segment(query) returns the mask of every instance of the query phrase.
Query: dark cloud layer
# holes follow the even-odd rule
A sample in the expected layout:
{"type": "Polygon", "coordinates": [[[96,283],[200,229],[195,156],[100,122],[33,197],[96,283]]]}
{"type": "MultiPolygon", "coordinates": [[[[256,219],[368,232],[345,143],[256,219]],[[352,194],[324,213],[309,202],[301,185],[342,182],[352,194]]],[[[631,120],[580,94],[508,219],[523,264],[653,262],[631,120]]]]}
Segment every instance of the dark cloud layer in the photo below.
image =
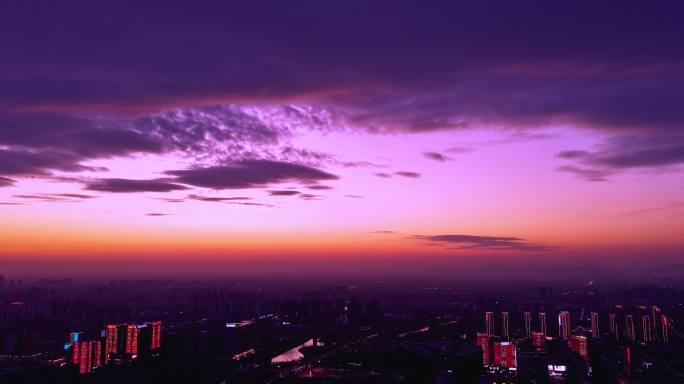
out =
{"type": "Polygon", "coordinates": [[[162,180],[139,180],[115,178],[107,178],[105,179],[101,179],[87,183],[85,189],[95,191],[119,193],[155,192],[166,192],[189,189],[185,186],[171,182],[162,180]]]}
{"type": "Polygon", "coordinates": [[[523,251],[544,251],[553,249],[552,247],[530,243],[523,239],[515,237],[480,236],[456,234],[450,234],[448,235],[416,235],[409,237],[412,239],[423,240],[450,248],[457,249],[490,250],[523,251]]]}
{"type": "MultiPolygon", "coordinates": [[[[666,167],[684,163],[684,58],[683,1],[609,3],[592,1],[567,2],[529,1],[460,2],[348,1],[333,3],[310,0],[293,7],[283,2],[240,1],[189,6],[187,2],[169,1],[162,8],[139,2],[107,2],[70,1],[66,4],[38,3],[28,7],[21,2],[10,3],[0,13],[0,72],[0,176],[46,175],[53,171],[100,171],[85,164],[88,160],[172,150],[185,151],[204,162],[204,169],[170,171],[183,183],[216,189],[253,187],[290,179],[298,182],[328,180],[330,175],[285,171],[273,165],[238,163],[234,166],[221,166],[216,157],[238,160],[264,158],[316,167],[336,160],[307,148],[278,147],[295,126],[323,129],[355,128],[374,132],[418,132],[485,127],[523,129],[572,125],[637,140],[609,151],[597,150],[558,169],[593,180],[604,180],[614,173],[630,169],[666,167]],[[248,112],[244,105],[278,105],[273,115],[248,112]],[[652,145],[653,138],[669,137],[668,145],[652,145]]],[[[447,159],[442,153],[425,154],[438,162],[447,159]]]]}
{"type": "Polygon", "coordinates": [[[0,187],[4,187],[13,186],[15,182],[15,180],[8,178],[4,177],[0,177],[0,187]]]}
{"type": "Polygon", "coordinates": [[[338,176],[307,166],[285,162],[265,160],[243,160],[230,165],[182,170],[167,171],[168,175],[176,176],[178,182],[195,186],[217,189],[230,189],[253,188],[261,187],[276,183],[289,182],[309,183],[326,180],[337,180],[338,176]]]}

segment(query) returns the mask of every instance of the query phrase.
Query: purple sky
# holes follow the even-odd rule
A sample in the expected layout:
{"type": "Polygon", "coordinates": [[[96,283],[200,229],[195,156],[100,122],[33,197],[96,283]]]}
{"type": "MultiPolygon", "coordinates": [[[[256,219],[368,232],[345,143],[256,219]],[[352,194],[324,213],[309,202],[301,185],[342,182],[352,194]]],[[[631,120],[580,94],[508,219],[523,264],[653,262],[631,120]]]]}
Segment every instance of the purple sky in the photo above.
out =
{"type": "Polygon", "coordinates": [[[678,264],[684,247],[684,39],[682,2],[484,2],[322,1],[282,2],[242,1],[199,3],[181,1],[159,3],[74,1],[65,3],[37,1],[5,3],[0,12],[0,218],[0,238],[6,239],[0,258],[15,261],[71,258],[124,259],[141,256],[183,260],[193,255],[230,260],[239,258],[320,260],[342,258],[402,260],[409,258],[525,257],[553,263],[574,260],[610,265],[625,258],[678,264]]]}

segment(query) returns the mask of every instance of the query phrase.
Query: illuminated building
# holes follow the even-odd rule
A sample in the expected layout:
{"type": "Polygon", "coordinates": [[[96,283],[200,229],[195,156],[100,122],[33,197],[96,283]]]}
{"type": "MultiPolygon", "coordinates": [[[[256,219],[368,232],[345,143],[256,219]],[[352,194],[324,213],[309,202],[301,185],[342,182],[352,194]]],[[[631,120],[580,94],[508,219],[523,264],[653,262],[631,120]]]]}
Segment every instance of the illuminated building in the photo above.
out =
{"type": "Polygon", "coordinates": [[[669,327],[668,318],[665,316],[661,316],[662,332],[662,340],[665,344],[669,342],[669,327]]]}
{"type": "Polygon", "coordinates": [[[635,327],[633,317],[632,315],[626,315],[625,318],[625,331],[627,335],[627,336],[631,342],[635,342],[636,340],[635,331],[635,327]]]}
{"type": "Polygon", "coordinates": [[[150,327],[151,327],[151,339],[150,348],[153,350],[160,348],[161,330],[161,323],[160,321],[157,321],[153,322],[149,322],[145,323],[150,327]]]}
{"type": "Polygon", "coordinates": [[[510,342],[494,342],[493,346],[494,354],[494,365],[500,367],[512,369],[516,369],[516,348],[514,344],[510,342]]]}
{"type": "Polygon", "coordinates": [[[592,336],[594,339],[598,339],[600,334],[599,325],[599,316],[597,312],[591,312],[591,326],[592,336]]]}
{"type": "Polygon", "coordinates": [[[97,340],[99,341],[91,341],[91,348],[93,356],[93,364],[92,362],[93,367],[97,367],[101,366],[102,362],[102,345],[101,341],[97,340]]]}
{"type": "Polygon", "coordinates": [[[82,332],[71,332],[69,336],[69,341],[67,345],[71,347],[72,349],[72,363],[74,364],[78,364],[79,360],[79,350],[80,346],[78,342],[79,342],[81,338],[82,332]]]}
{"type": "Polygon", "coordinates": [[[101,364],[101,341],[78,341],[74,343],[78,346],[78,370],[79,374],[87,374],[91,372],[93,368],[99,367],[101,364]]]}
{"type": "Polygon", "coordinates": [[[539,349],[543,349],[545,345],[545,340],[546,336],[541,332],[533,332],[532,335],[532,344],[534,348],[539,349]]]}
{"type": "Polygon", "coordinates": [[[652,340],[651,333],[651,324],[650,319],[648,315],[643,315],[642,318],[642,333],[643,339],[642,337],[643,342],[647,343],[651,341],[652,340]]]}
{"type": "Polygon", "coordinates": [[[617,314],[611,313],[610,315],[609,313],[609,319],[610,331],[614,336],[615,334],[616,339],[619,339],[619,332],[617,320],[617,314]]]}
{"type": "Polygon", "coordinates": [[[584,336],[571,335],[569,341],[570,349],[574,352],[581,356],[583,359],[588,360],[589,356],[588,355],[588,345],[587,338],[584,336]]]}
{"type": "Polygon", "coordinates": [[[561,338],[565,340],[569,339],[570,333],[570,313],[567,311],[561,311],[558,317],[558,323],[559,329],[558,333],[561,338]]]}
{"type": "Polygon", "coordinates": [[[478,332],[476,338],[476,344],[482,348],[483,354],[483,361],[484,365],[490,365],[490,350],[489,335],[486,333],[478,332]]]}
{"type": "Polygon", "coordinates": [[[79,374],[86,374],[90,372],[92,367],[92,354],[90,348],[90,342],[85,341],[83,342],[80,341],[75,343],[78,345],[78,358],[79,374]]]}
{"type": "Polygon", "coordinates": [[[531,314],[529,311],[525,311],[527,312],[524,312],[524,325],[525,337],[531,337],[532,333],[531,332],[531,314]]]}
{"type": "Polygon", "coordinates": [[[125,353],[130,355],[137,356],[138,352],[138,337],[139,331],[137,325],[132,325],[130,324],[126,326],[126,334],[125,353]]]}
{"type": "Polygon", "coordinates": [[[110,354],[117,354],[118,338],[118,325],[106,325],[106,336],[105,355],[105,360],[108,360],[110,354]]]}
{"type": "Polygon", "coordinates": [[[505,339],[509,337],[509,313],[507,312],[502,312],[502,335],[505,339]]]}
{"type": "Polygon", "coordinates": [[[539,316],[540,327],[540,331],[545,337],[547,334],[547,330],[546,313],[540,311],[539,316]]]}
{"type": "Polygon", "coordinates": [[[494,331],[494,319],[493,312],[487,312],[485,313],[486,331],[489,336],[493,336],[495,334],[494,331]]]}

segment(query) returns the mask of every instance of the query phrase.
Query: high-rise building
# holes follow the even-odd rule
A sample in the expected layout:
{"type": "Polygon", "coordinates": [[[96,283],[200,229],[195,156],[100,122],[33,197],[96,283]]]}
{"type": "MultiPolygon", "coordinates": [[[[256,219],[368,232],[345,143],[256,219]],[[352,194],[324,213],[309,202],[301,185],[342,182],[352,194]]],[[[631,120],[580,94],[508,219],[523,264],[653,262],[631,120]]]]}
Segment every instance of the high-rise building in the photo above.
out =
{"type": "Polygon", "coordinates": [[[79,355],[80,357],[79,350],[80,346],[78,342],[79,342],[81,338],[82,332],[71,332],[69,336],[69,340],[68,344],[72,349],[72,363],[74,364],[78,364],[79,360],[79,355]]]}
{"type": "Polygon", "coordinates": [[[129,324],[126,327],[126,336],[125,353],[130,355],[137,356],[138,352],[138,337],[139,331],[137,325],[129,324]]]}
{"type": "Polygon", "coordinates": [[[509,342],[494,342],[493,348],[494,352],[494,365],[499,367],[510,368],[516,368],[516,347],[513,343],[509,342]]]}
{"type": "Polygon", "coordinates": [[[642,338],[643,342],[647,343],[651,341],[652,340],[651,333],[651,323],[650,319],[648,315],[642,315],[642,338]]]}
{"type": "Polygon", "coordinates": [[[487,335],[491,336],[495,335],[494,328],[494,316],[493,312],[486,312],[485,315],[486,329],[487,335]]]}
{"type": "Polygon", "coordinates": [[[539,349],[543,349],[545,345],[545,339],[546,339],[545,335],[541,332],[532,332],[532,344],[534,348],[539,349]]]}
{"type": "Polygon", "coordinates": [[[588,360],[589,356],[588,355],[588,344],[586,336],[571,335],[569,341],[570,349],[574,352],[581,356],[583,359],[588,360]]]}
{"type": "Polygon", "coordinates": [[[594,339],[598,339],[600,335],[599,324],[599,314],[596,312],[591,312],[591,328],[592,336],[594,339]]]}
{"type": "Polygon", "coordinates": [[[106,326],[106,330],[105,335],[106,339],[105,350],[105,362],[109,359],[110,354],[117,354],[118,338],[118,326],[111,324],[106,326]]]}
{"type": "Polygon", "coordinates": [[[509,338],[509,312],[504,311],[503,313],[502,311],[502,336],[505,338],[509,338]]]}
{"type": "Polygon", "coordinates": [[[613,313],[612,313],[610,314],[609,315],[609,320],[610,332],[617,338],[615,339],[619,339],[619,332],[617,318],[617,314],[613,313]]]}
{"type": "Polygon", "coordinates": [[[525,337],[531,337],[532,334],[531,329],[531,314],[529,311],[525,311],[524,314],[524,325],[525,337]]]}
{"type": "Polygon", "coordinates": [[[78,350],[78,358],[76,363],[78,366],[78,370],[79,374],[87,374],[91,372],[93,368],[99,367],[101,364],[101,343],[98,339],[97,341],[76,341],[74,345],[79,347],[73,351],[78,350]]]}
{"type": "Polygon", "coordinates": [[[558,318],[558,323],[559,329],[558,333],[561,338],[568,341],[570,334],[570,313],[567,311],[560,311],[558,318]]]}
{"type": "Polygon", "coordinates": [[[636,334],[635,329],[634,320],[632,315],[626,315],[625,318],[625,332],[627,337],[629,338],[630,342],[635,342],[636,340],[636,334]]]}
{"type": "Polygon", "coordinates": [[[544,312],[540,312],[539,315],[540,328],[540,332],[545,336],[547,335],[547,328],[546,313],[544,312]]]}
{"type": "Polygon", "coordinates": [[[161,321],[157,321],[153,322],[149,322],[145,323],[150,327],[151,327],[151,338],[150,349],[155,350],[159,348],[160,348],[161,332],[161,321]]]}
{"type": "Polygon", "coordinates": [[[667,343],[669,342],[669,322],[667,317],[663,315],[661,316],[662,330],[662,342],[667,343]]]}
{"type": "Polygon", "coordinates": [[[483,354],[483,361],[485,365],[490,365],[490,350],[489,335],[486,333],[478,332],[476,338],[476,344],[482,348],[483,354]]]}
{"type": "MultiPolygon", "coordinates": [[[[659,329],[658,324],[661,323],[660,317],[662,317],[661,310],[658,306],[654,305],[652,307],[652,327],[651,325],[652,333],[652,341],[656,341],[654,340],[658,338],[658,327],[659,329]]],[[[660,335],[661,337],[661,341],[662,339],[662,335],[660,335]]]]}
{"type": "Polygon", "coordinates": [[[74,344],[78,346],[78,358],[79,374],[86,374],[91,372],[92,366],[91,367],[92,361],[92,353],[90,349],[91,344],[87,341],[79,341],[74,344]]]}

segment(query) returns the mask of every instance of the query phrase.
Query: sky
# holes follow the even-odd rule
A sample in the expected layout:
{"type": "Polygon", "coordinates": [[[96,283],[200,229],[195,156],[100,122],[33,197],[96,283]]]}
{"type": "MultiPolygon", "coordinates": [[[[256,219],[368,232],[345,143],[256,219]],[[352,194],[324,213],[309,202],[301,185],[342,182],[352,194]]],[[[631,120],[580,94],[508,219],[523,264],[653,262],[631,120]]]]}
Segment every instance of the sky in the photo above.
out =
{"type": "Polygon", "coordinates": [[[153,2],[5,2],[0,13],[0,269],[42,273],[115,269],[126,272],[141,261],[167,272],[208,271],[396,271],[451,270],[473,262],[535,265],[674,266],[681,269],[684,246],[684,3],[676,1],[610,3],[598,1],[558,2],[537,1],[419,2],[389,1],[309,1],[153,2]]]}

